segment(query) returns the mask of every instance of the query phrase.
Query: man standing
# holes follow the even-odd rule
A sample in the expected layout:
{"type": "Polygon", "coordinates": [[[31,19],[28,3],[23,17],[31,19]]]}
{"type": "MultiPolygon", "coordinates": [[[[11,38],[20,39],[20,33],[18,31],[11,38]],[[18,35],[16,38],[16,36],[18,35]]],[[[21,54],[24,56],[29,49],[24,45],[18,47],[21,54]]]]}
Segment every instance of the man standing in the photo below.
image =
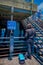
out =
{"type": "Polygon", "coordinates": [[[31,24],[28,24],[27,27],[25,36],[27,43],[27,51],[26,56],[30,58],[31,60],[31,54],[35,53],[34,52],[34,45],[33,47],[34,43],[34,41],[33,43],[34,39],[35,35],[36,37],[36,33],[34,29],[34,27],[33,29],[31,24]]]}

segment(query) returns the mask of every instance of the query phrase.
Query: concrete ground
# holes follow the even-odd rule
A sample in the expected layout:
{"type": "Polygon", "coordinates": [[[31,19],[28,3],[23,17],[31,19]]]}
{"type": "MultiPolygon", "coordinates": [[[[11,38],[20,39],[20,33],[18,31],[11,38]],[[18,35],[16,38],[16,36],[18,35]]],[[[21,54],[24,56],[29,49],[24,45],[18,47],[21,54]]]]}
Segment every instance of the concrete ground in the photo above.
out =
{"type": "Polygon", "coordinates": [[[18,57],[14,57],[13,60],[9,61],[11,60],[8,60],[8,58],[0,59],[0,65],[40,65],[38,61],[37,61],[33,56],[31,60],[29,59],[25,60],[25,64],[19,64],[19,62],[18,57]]]}

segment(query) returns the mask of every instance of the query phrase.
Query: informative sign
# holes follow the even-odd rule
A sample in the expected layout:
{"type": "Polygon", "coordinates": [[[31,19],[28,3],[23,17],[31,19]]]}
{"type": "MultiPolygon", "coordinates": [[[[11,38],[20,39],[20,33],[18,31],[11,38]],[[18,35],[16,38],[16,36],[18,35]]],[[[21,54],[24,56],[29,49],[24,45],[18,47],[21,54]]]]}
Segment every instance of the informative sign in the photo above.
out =
{"type": "Polygon", "coordinates": [[[7,29],[11,30],[15,30],[16,28],[16,21],[7,21],[7,29]]]}

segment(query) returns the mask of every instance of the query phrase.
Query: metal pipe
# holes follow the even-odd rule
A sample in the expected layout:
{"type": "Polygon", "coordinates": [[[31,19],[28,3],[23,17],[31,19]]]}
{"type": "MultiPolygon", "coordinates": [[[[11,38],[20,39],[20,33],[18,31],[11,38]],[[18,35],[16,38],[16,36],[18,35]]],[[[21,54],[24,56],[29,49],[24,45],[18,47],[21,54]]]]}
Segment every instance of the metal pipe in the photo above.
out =
{"type": "Polygon", "coordinates": [[[10,41],[0,41],[0,45],[2,43],[10,43],[10,41]]]}
{"type": "MultiPolygon", "coordinates": [[[[24,43],[26,41],[14,41],[14,43],[24,43]]],[[[10,41],[0,41],[0,43],[10,43],[10,41]]]]}
{"type": "MultiPolygon", "coordinates": [[[[20,39],[18,38],[22,39],[25,39],[25,37],[14,37],[14,39],[20,39]]],[[[0,37],[0,39],[10,39],[10,37],[0,37]]],[[[43,36],[39,37],[41,36],[36,36],[38,37],[34,37],[38,39],[39,38],[43,39],[43,36]]]]}
{"type": "MultiPolygon", "coordinates": [[[[10,37],[0,37],[0,39],[10,39],[10,37]]],[[[14,39],[20,39],[18,38],[23,39],[26,37],[14,37],[14,39]]]]}
{"type": "Polygon", "coordinates": [[[13,17],[14,7],[11,7],[11,14],[12,12],[11,17],[11,21],[13,21],[13,17]]]}

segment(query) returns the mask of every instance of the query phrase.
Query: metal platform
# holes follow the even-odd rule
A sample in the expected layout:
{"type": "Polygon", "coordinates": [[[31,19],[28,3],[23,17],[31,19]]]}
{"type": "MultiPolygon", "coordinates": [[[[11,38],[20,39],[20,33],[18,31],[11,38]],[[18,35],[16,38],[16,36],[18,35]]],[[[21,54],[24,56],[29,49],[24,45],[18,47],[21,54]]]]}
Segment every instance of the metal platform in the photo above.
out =
{"type": "MultiPolygon", "coordinates": [[[[31,11],[32,9],[32,14],[36,12],[37,10],[37,5],[33,4],[35,3],[31,4],[31,2],[25,2],[25,0],[0,0],[0,19],[3,18],[5,19],[5,17],[8,21],[10,18],[11,14],[13,14],[14,18],[14,20],[20,21],[30,16],[31,15],[31,11]],[[15,12],[11,13],[11,8],[14,7],[14,11],[15,12]],[[31,9],[31,7],[32,7],[32,8],[31,9]]],[[[31,1],[32,0],[30,0],[30,1],[31,1]]]]}

